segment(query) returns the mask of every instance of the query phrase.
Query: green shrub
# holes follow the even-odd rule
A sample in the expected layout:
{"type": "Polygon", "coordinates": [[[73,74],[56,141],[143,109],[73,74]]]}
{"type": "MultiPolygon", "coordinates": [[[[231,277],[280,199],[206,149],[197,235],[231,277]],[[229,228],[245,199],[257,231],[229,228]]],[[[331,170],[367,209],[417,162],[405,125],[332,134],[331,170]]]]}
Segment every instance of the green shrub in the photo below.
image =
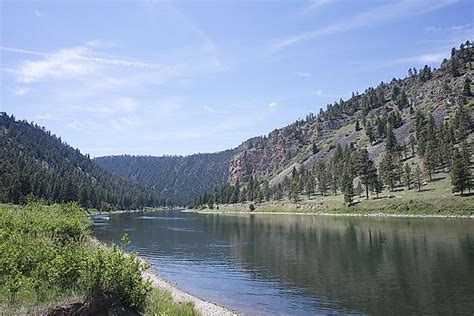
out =
{"type": "Polygon", "coordinates": [[[90,237],[90,221],[76,204],[46,206],[30,200],[24,207],[0,207],[0,314],[29,313],[36,313],[38,309],[57,304],[64,299],[78,296],[87,299],[102,297],[112,298],[117,304],[138,311],[148,309],[160,311],[158,314],[196,315],[191,304],[176,304],[172,302],[171,297],[158,290],[151,291],[151,283],[141,277],[146,265],[134,254],[128,255],[124,253],[128,240],[125,236],[120,247],[105,248],[92,243],[90,237]]]}
{"type": "Polygon", "coordinates": [[[151,289],[151,284],[143,279],[141,274],[146,268],[146,264],[139,261],[135,254],[127,255],[120,251],[115,244],[111,250],[107,249],[97,249],[93,255],[84,258],[81,270],[81,278],[80,282],[86,291],[86,295],[90,298],[102,295],[112,296],[118,300],[125,306],[139,310],[143,309],[147,294],[151,289]]]}

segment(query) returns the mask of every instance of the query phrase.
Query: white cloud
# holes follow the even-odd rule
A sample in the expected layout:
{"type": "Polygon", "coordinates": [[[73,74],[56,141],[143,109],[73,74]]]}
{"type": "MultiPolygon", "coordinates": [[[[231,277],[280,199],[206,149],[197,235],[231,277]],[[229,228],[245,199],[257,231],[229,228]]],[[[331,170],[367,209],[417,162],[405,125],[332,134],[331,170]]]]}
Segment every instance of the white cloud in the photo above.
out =
{"type": "Polygon", "coordinates": [[[88,41],[84,43],[84,45],[93,48],[108,48],[116,46],[116,44],[115,43],[111,41],[107,41],[102,39],[93,39],[95,40],[88,41]]]}
{"type": "Polygon", "coordinates": [[[48,78],[60,79],[69,78],[76,78],[94,72],[95,68],[92,63],[84,63],[80,56],[84,52],[84,48],[76,48],[64,49],[56,54],[45,54],[43,59],[38,61],[33,61],[27,60],[22,62],[17,70],[16,76],[18,82],[29,83],[39,81],[48,78]]]}
{"type": "Polygon", "coordinates": [[[278,103],[276,102],[272,102],[268,104],[269,109],[270,108],[274,108],[278,106],[278,103]]]}
{"type": "Polygon", "coordinates": [[[31,61],[27,60],[22,63],[19,68],[20,80],[26,82],[37,81],[45,77],[52,76],[60,79],[68,74],[75,75],[85,73],[91,71],[96,64],[123,67],[130,67],[140,69],[149,69],[165,71],[175,68],[177,66],[168,66],[160,64],[148,63],[138,61],[130,61],[114,58],[102,58],[93,56],[94,52],[88,47],[84,46],[80,46],[62,49],[55,53],[49,53],[2,46],[0,46],[0,50],[10,52],[33,55],[43,57],[43,59],[38,61],[31,61]]]}
{"type": "Polygon", "coordinates": [[[36,17],[42,17],[43,16],[42,12],[37,9],[36,8],[33,12],[36,17]]]}
{"type": "Polygon", "coordinates": [[[296,72],[295,75],[305,78],[307,78],[312,77],[312,73],[304,72],[296,72]]]}
{"type": "Polygon", "coordinates": [[[432,32],[449,31],[459,31],[469,29],[472,27],[471,24],[467,23],[469,24],[457,25],[452,25],[448,27],[432,26],[430,26],[424,27],[424,30],[428,32],[432,32]]]}
{"type": "Polygon", "coordinates": [[[427,0],[402,0],[394,3],[391,2],[355,15],[351,18],[331,24],[323,28],[305,32],[279,40],[271,46],[269,52],[272,53],[281,50],[298,43],[322,37],[352,30],[358,28],[386,22],[392,20],[403,17],[414,16],[422,14],[436,10],[456,2],[458,0],[443,0],[439,1],[427,0]]]}

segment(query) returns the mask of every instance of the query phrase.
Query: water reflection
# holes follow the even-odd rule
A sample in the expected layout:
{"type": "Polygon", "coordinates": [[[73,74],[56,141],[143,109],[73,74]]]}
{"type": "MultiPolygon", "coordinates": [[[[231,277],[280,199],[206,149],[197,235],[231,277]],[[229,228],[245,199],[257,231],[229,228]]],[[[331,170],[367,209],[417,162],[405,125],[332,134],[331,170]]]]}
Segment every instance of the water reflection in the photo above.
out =
{"type": "Polygon", "coordinates": [[[95,235],[101,240],[118,242],[124,233],[128,233],[132,243],[132,249],[147,257],[158,272],[194,294],[248,313],[279,313],[308,314],[320,312],[342,312],[384,314],[396,312],[403,314],[473,313],[474,309],[474,248],[474,220],[369,218],[289,215],[219,215],[170,212],[158,213],[119,214],[111,216],[107,226],[94,226],[95,235]]]}

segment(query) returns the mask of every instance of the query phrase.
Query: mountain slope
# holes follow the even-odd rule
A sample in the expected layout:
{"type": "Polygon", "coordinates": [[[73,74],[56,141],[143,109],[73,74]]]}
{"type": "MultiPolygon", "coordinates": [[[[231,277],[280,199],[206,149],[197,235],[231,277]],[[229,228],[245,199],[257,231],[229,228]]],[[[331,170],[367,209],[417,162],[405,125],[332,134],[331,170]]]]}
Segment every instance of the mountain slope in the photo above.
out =
{"type": "Polygon", "coordinates": [[[71,147],[42,127],[23,121],[16,120],[13,116],[9,116],[5,113],[0,113],[0,202],[21,203],[29,193],[50,203],[59,202],[77,201],[84,207],[90,207],[103,209],[122,208],[139,208],[158,204],[158,195],[149,190],[122,178],[99,166],[86,156],[82,155],[79,150],[71,147]]]}
{"type": "MultiPolygon", "coordinates": [[[[380,160],[385,146],[384,133],[379,131],[380,119],[385,127],[392,114],[401,120],[393,128],[399,145],[408,144],[410,136],[414,135],[415,111],[421,111],[426,114],[431,113],[438,125],[449,118],[458,104],[463,102],[467,105],[473,102],[472,95],[466,96],[464,92],[466,79],[472,80],[474,71],[474,48],[462,44],[463,49],[453,50],[451,59],[443,61],[439,69],[432,70],[426,66],[417,73],[410,68],[410,75],[404,79],[394,79],[389,83],[382,83],[375,88],[369,88],[362,94],[354,93],[352,98],[329,104],[325,111],[321,110],[319,115],[310,114],[304,119],[272,132],[268,136],[250,140],[249,149],[236,154],[231,160],[229,168],[229,179],[231,183],[247,181],[252,177],[266,178],[273,184],[278,184],[291,173],[293,167],[308,169],[313,167],[315,161],[331,157],[334,153],[337,144],[344,146],[352,143],[357,147],[367,147],[371,159],[380,160]],[[370,143],[367,135],[367,128],[373,136],[370,143]],[[358,121],[359,128],[355,129],[358,121]]],[[[472,109],[468,107],[472,114],[472,109]]]]}
{"type": "Polygon", "coordinates": [[[230,160],[238,150],[228,150],[216,153],[198,154],[187,156],[166,156],[162,157],[144,156],[131,156],[127,155],[119,156],[111,156],[101,157],[94,159],[97,163],[111,171],[138,183],[146,186],[165,197],[167,202],[174,205],[184,205],[190,202],[196,197],[203,192],[211,189],[227,181],[230,160]]]}

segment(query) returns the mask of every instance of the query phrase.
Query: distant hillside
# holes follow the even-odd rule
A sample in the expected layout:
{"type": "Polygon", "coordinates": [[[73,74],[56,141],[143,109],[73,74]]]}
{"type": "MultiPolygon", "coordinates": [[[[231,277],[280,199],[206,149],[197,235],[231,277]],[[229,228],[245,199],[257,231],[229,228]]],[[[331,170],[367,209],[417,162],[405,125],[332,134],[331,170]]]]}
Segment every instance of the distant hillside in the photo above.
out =
{"type": "Polygon", "coordinates": [[[5,113],[0,113],[0,202],[20,203],[30,194],[49,203],[60,202],[77,201],[84,207],[106,209],[126,209],[157,205],[159,201],[158,195],[153,192],[120,177],[101,167],[75,149],[65,143],[59,138],[35,124],[17,120],[13,116],[9,116],[5,113]]]}
{"type": "Polygon", "coordinates": [[[131,156],[127,155],[119,156],[107,156],[94,159],[97,163],[111,171],[148,187],[166,198],[167,203],[175,205],[186,205],[200,194],[226,182],[228,178],[229,163],[231,158],[236,154],[237,150],[228,150],[216,153],[198,154],[187,156],[166,156],[162,157],[142,156],[131,156]]]}

